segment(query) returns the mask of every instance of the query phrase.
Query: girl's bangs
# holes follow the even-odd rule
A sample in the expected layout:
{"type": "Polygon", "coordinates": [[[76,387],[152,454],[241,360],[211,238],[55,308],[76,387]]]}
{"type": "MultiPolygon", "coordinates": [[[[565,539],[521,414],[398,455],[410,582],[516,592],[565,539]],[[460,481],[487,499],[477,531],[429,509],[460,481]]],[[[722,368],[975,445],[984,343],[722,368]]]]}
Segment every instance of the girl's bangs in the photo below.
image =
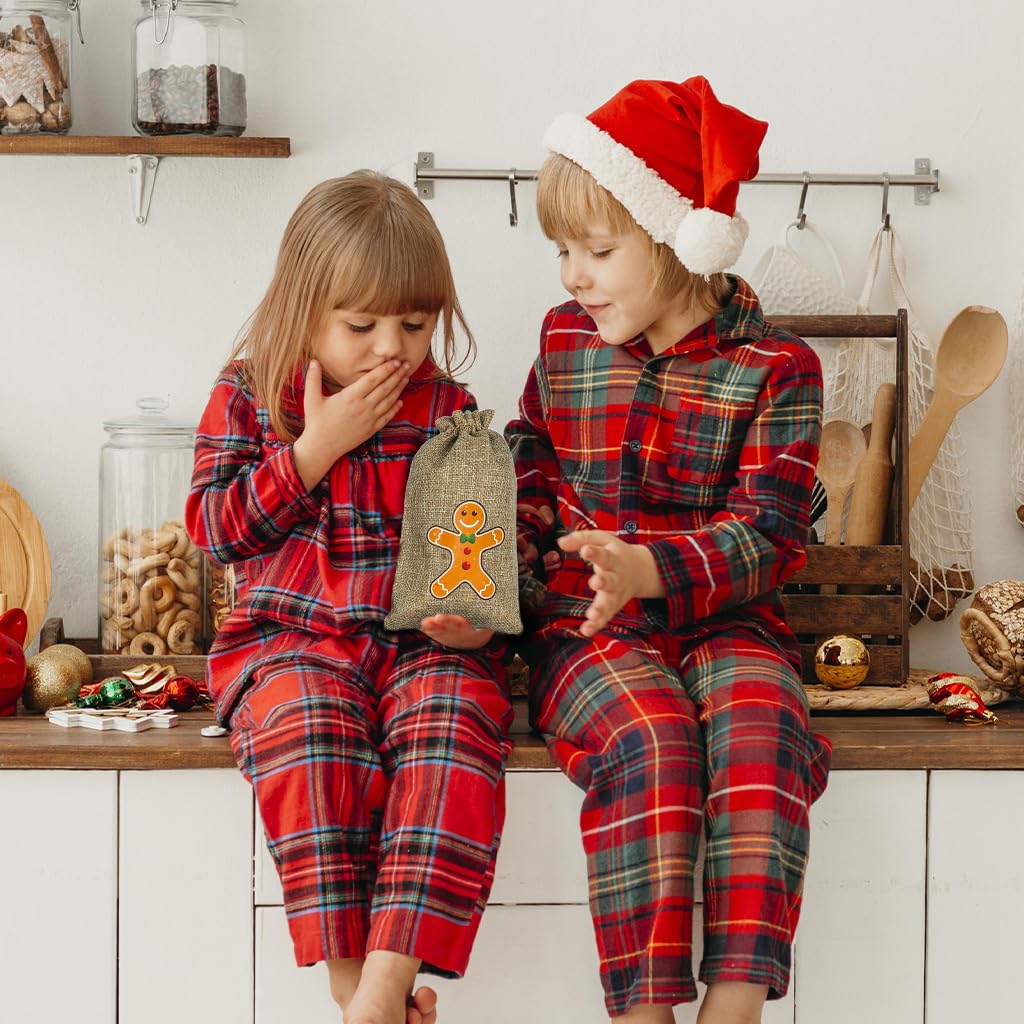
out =
{"type": "Polygon", "coordinates": [[[394,244],[396,240],[378,237],[348,247],[349,251],[338,261],[332,289],[332,307],[387,316],[413,312],[436,313],[450,303],[451,283],[444,269],[446,265],[429,244],[394,244]]]}

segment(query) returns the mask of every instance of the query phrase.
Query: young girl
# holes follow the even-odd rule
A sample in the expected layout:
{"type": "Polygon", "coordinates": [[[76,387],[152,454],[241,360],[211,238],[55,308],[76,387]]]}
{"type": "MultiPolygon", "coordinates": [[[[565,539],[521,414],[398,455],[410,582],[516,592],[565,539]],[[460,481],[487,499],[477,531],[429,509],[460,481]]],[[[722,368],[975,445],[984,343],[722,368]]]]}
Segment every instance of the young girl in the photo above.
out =
{"type": "Polygon", "coordinates": [[[327,961],[331,991],[348,1024],[431,1024],[436,1018],[434,992],[425,987],[409,998],[418,969],[456,977],[463,973],[491,884],[504,811],[502,779],[511,709],[498,647],[484,634],[442,615],[423,622],[423,632],[388,633],[381,623],[390,606],[409,464],[439,417],[476,407],[472,396],[452,379],[456,354],[454,320],[466,330],[442,239],[428,212],[407,186],[372,172],[359,172],[318,185],[304,198],[286,228],[271,285],[214,388],[200,425],[187,519],[190,536],[219,562],[238,565],[245,581],[240,602],[218,635],[209,658],[209,683],[241,770],[252,784],[281,883],[298,965],[327,961]],[[430,355],[437,320],[443,324],[443,371],[430,355]]]}
{"type": "Polygon", "coordinates": [[[691,968],[694,866],[702,822],[706,833],[701,1022],[757,1023],[765,1000],[786,993],[808,845],[808,808],[825,786],[831,750],[810,732],[797,644],[784,619],[777,588],[803,564],[820,424],[821,376],[813,350],[765,321],[753,292],[741,279],[720,273],[739,257],[747,226],[734,212],[739,182],[753,176],[766,125],[718,102],[704,78],[684,83],[635,81],[587,118],[564,114],[549,129],[537,197],[541,227],[558,246],[562,283],[573,299],[548,313],[516,421],[506,431],[518,467],[520,548],[533,593],[544,580],[548,588],[525,652],[532,667],[531,714],[562,768],[585,792],[581,823],[607,1010],[619,1021],[671,1023],[673,1004],[697,999],[691,968]]]}

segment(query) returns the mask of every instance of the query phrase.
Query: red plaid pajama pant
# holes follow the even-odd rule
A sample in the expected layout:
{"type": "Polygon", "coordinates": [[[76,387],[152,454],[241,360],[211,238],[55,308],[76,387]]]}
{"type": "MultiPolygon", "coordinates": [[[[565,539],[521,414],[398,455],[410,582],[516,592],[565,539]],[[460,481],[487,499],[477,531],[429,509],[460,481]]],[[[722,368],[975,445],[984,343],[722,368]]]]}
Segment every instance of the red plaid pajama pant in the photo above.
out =
{"type": "Polygon", "coordinates": [[[786,994],[808,850],[809,806],[825,789],[831,752],[827,741],[809,733],[807,700],[790,656],[768,636],[747,627],[685,641],[673,636],[606,632],[588,640],[563,623],[545,628],[530,645],[532,718],[565,773],[586,792],[580,821],[590,880],[590,897],[607,1008],[615,1016],[638,1004],[689,1002],[697,997],[691,966],[694,868],[702,824],[707,838],[704,878],[704,951],[699,976],[703,982],[734,981],[768,985],[770,999],[786,994]]]}
{"type": "MultiPolygon", "coordinates": [[[[314,638],[291,632],[261,643],[258,662],[249,661],[251,681],[230,713],[231,740],[237,763],[254,788],[269,847],[281,879],[297,964],[361,956],[374,949],[390,950],[422,959],[424,970],[456,977],[464,972],[490,888],[504,814],[503,768],[510,746],[511,707],[504,668],[494,653],[451,651],[421,639],[414,646],[399,646],[394,634],[373,628],[358,636],[314,638]]],[[[217,675],[237,672],[246,652],[225,651],[211,658],[211,682],[215,691],[217,675]]]]}

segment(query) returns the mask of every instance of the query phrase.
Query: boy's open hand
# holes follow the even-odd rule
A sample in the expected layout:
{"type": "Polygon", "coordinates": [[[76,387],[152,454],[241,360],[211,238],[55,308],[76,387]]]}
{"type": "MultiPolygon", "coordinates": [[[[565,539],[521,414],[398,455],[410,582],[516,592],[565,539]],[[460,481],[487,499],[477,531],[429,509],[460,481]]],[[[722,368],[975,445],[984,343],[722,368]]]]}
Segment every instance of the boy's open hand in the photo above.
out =
{"type": "Polygon", "coordinates": [[[466,618],[454,615],[438,614],[423,619],[420,627],[423,633],[441,645],[457,649],[470,650],[482,648],[494,637],[494,630],[474,628],[466,618]]]}
{"type": "Polygon", "coordinates": [[[322,371],[318,361],[311,360],[306,374],[304,398],[304,429],[294,446],[297,469],[309,491],[321,480],[336,460],[370,438],[396,415],[401,405],[400,396],[410,376],[408,364],[397,360],[391,360],[362,375],[358,380],[334,394],[324,395],[322,391],[322,371]]]}
{"type": "Polygon", "coordinates": [[[565,552],[576,553],[593,567],[593,574],[587,582],[595,594],[579,630],[583,636],[592,637],[605,627],[627,602],[635,598],[664,597],[665,588],[653,556],[648,548],[641,544],[628,544],[607,531],[577,531],[559,538],[558,544],[565,552]]]}

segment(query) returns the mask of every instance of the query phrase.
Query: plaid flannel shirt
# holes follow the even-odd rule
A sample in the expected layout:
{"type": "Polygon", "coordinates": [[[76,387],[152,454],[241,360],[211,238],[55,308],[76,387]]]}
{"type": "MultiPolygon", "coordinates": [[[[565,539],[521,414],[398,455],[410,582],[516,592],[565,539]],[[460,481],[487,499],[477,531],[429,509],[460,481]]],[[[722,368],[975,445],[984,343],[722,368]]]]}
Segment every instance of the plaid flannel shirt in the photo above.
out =
{"type": "MultiPolygon", "coordinates": [[[[733,277],[734,293],[721,312],[662,353],[654,354],[643,335],[620,347],[603,343],[593,322],[576,301],[551,309],[542,326],[540,353],[530,372],[515,420],[505,430],[517,464],[519,549],[550,552],[560,531],[580,529],[604,530],[651,549],[668,592],[665,599],[632,601],[612,620],[629,628],[699,633],[740,620],[789,636],[777,588],[804,564],[811,494],[820,434],[822,380],[818,357],[808,345],[764,320],[755,292],[742,280],[733,277]]],[[[586,583],[591,571],[575,555],[546,570],[538,558],[523,570],[547,582],[548,593],[541,615],[546,622],[580,619],[593,595],[586,583]]]]}
{"type": "MultiPolygon", "coordinates": [[[[254,624],[249,639],[258,639],[260,621],[268,620],[293,628],[339,635],[350,632],[361,620],[382,620],[390,609],[408,475],[413,455],[434,434],[437,417],[477,408],[474,399],[461,385],[438,379],[429,359],[406,385],[399,415],[371,438],[337,460],[322,481],[309,493],[298,474],[292,446],[272,431],[267,410],[246,386],[244,362],[231,364],[217,380],[198,429],[191,491],[186,503],[186,525],[193,540],[219,563],[242,563],[244,595],[234,615],[233,643],[246,640],[239,616],[254,624]]],[[[285,408],[301,425],[303,398],[300,376],[285,408]]]]}

